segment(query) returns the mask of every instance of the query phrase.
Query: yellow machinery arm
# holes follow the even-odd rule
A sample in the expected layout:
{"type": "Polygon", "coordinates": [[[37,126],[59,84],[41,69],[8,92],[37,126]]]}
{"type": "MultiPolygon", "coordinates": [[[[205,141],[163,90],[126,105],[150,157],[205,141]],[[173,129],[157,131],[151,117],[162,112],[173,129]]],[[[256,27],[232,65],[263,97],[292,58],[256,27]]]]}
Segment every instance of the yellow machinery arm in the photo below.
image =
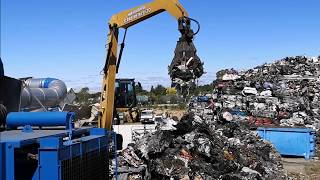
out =
{"type": "Polygon", "coordinates": [[[124,11],[112,16],[109,22],[109,25],[113,26],[117,26],[119,28],[127,28],[138,23],[142,21],[158,14],[165,11],[169,12],[172,16],[176,18],[177,20],[182,17],[188,17],[188,14],[178,0],[154,0],[154,1],[134,8],[124,11]]]}
{"type": "Polygon", "coordinates": [[[160,13],[166,11],[170,13],[174,17],[178,20],[184,17],[188,17],[188,14],[178,0],[153,0],[155,1],[124,11],[112,16],[109,22],[108,46],[106,60],[104,70],[103,84],[102,89],[100,106],[101,108],[98,123],[99,127],[111,130],[112,123],[114,110],[115,86],[115,81],[118,65],[119,67],[118,56],[118,40],[119,28],[123,28],[126,29],[134,25],[160,13]]]}

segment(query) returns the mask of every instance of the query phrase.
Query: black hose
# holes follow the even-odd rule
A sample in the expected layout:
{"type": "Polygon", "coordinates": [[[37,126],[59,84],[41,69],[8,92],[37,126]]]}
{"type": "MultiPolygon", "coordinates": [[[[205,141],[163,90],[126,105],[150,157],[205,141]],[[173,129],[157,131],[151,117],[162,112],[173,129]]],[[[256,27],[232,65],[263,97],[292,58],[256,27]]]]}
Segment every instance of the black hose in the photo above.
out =
{"type": "Polygon", "coordinates": [[[192,18],[188,17],[189,20],[193,21],[198,25],[198,29],[197,30],[193,35],[195,35],[199,33],[200,29],[200,27],[201,27],[199,22],[196,20],[192,18]]]}
{"type": "Polygon", "coordinates": [[[0,126],[4,124],[5,122],[6,117],[7,115],[7,111],[6,107],[2,104],[0,104],[0,126]]]}

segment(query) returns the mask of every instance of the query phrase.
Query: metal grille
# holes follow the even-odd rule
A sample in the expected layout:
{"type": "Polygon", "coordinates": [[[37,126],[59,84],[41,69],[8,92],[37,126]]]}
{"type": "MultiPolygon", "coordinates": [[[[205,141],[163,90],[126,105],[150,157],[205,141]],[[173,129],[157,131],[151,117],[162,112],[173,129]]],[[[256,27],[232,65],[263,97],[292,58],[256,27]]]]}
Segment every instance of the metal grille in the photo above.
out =
{"type": "Polygon", "coordinates": [[[62,164],[61,174],[62,172],[62,180],[93,180],[91,179],[98,180],[103,180],[108,179],[108,170],[109,172],[108,163],[108,155],[107,150],[100,150],[102,151],[96,150],[98,151],[93,151],[86,154],[80,157],[80,156],[70,159],[62,161],[61,166],[62,164]]]}

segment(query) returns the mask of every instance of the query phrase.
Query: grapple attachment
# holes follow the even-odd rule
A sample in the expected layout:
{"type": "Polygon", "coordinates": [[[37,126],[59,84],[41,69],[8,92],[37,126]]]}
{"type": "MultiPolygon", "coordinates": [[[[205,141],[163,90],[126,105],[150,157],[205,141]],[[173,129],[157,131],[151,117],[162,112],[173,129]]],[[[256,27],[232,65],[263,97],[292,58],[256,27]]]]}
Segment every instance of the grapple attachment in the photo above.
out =
{"type": "Polygon", "coordinates": [[[179,19],[178,24],[179,22],[179,31],[181,32],[181,36],[177,42],[175,53],[174,57],[169,67],[169,74],[172,82],[171,86],[176,88],[182,95],[187,95],[191,89],[195,88],[195,83],[196,79],[201,77],[204,73],[203,68],[203,64],[199,58],[196,53],[197,51],[193,43],[194,35],[198,33],[199,29],[195,34],[190,26],[190,18],[184,17],[179,19]]]}

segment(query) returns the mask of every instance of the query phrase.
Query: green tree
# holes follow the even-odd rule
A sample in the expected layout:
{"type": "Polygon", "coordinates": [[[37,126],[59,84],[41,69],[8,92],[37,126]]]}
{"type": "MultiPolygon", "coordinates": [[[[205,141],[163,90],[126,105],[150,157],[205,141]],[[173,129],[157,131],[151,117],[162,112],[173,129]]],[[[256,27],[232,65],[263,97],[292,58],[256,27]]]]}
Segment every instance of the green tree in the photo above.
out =
{"type": "Polygon", "coordinates": [[[166,88],[165,87],[161,85],[157,85],[155,89],[154,87],[154,92],[153,93],[157,96],[161,96],[166,95],[166,88]]]}
{"type": "Polygon", "coordinates": [[[155,104],[157,102],[157,98],[154,94],[150,94],[149,99],[149,101],[152,103],[150,104],[155,104]]]}
{"type": "Polygon", "coordinates": [[[144,90],[140,83],[139,83],[135,85],[135,91],[137,95],[148,95],[148,91],[144,90]]]}
{"type": "Polygon", "coordinates": [[[213,91],[213,85],[211,84],[205,84],[207,85],[202,85],[198,87],[199,91],[202,93],[209,93],[213,91]]]}
{"type": "Polygon", "coordinates": [[[168,95],[170,99],[170,103],[173,104],[179,103],[178,102],[178,96],[176,95],[168,95]]]}
{"type": "Polygon", "coordinates": [[[85,87],[81,89],[79,93],[82,93],[89,94],[89,88],[87,87],[85,87]]]}
{"type": "Polygon", "coordinates": [[[190,94],[193,95],[198,95],[203,94],[212,93],[214,88],[212,87],[214,87],[212,83],[210,84],[202,85],[198,86],[194,89],[190,91],[190,94]]]}
{"type": "Polygon", "coordinates": [[[87,102],[90,97],[89,88],[87,87],[82,88],[77,94],[76,92],[76,95],[77,99],[79,103],[84,104],[87,102]]]}

